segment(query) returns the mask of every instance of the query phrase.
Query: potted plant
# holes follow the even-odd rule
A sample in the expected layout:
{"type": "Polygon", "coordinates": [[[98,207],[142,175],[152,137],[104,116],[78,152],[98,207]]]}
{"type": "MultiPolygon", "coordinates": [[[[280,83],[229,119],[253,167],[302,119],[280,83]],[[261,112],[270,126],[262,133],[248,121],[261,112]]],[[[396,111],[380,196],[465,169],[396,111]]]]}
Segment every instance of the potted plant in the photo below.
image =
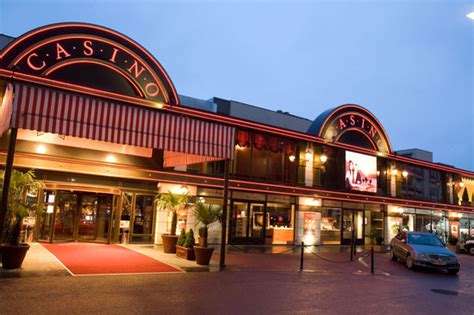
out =
{"type": "MultiPolygon", "coordinates": [[[[184,258],[188,260],[195,260],[195,255],[193,247],[194,247],[195,243],[194,233],[192,229],[185,234],[184,240],[180,244],[181,234],[179,239],[178,240],[178,244],[176,246],[176,255],[179,257],[184,258]]],[[[183,228],[182,233],[185,232],[183,228]]]]}
{"type": "Polygon", "coordinates": [[[206,205],[200,202],[196,202],[193,213],[198,223],[202,223],[203,227],[202,246],[194,246],[194,250],[196,257],[196,263],[200,265],[209,265],[212,255],[214,248],[208,248],[208,229],[211,224],[221,219],[222,211],[222,207],[215,205],[206,205]]]}
{"type": "MultiPolygon", "coordinates": [[[[27,244],[20,243],[20,234],[24,218],[37,208],[37,203],[28,201],[27,196],[28,192],[36,191],[43,186],[42,181],[36,180],[35,175],[33,170],[23,172],[13,169],[11,177],[7,206],[7,214],[3,234],[4,244],[1,245],[0,250],[2,254],[2,265],[4,269],[15,269],[20,268],[30,246],[27,244]]],[[[3,171],[0,176],[3,178],[3,171]]]]}
{"type": "Polygon", "coordinates": [[[176,247],[178,236],[176,236],[177,220],[177,212],[180,206],[184,206],[187,207],[188,203],[188,194],[174,194],[169,191],[167,194],[158,194],[156,198],[157,203],[160,208],[170,211],[172,215],[171,225],[169,234],[162,234],[163,249],[164,253],[176,253],[176,247]]]}

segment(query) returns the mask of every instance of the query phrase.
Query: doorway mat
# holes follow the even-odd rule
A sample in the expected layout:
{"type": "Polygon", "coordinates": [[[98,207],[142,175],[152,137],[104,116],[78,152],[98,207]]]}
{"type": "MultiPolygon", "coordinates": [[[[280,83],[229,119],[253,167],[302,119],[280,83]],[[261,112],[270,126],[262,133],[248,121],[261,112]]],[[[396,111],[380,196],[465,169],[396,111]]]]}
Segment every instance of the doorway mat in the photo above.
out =
{"type": "Polygon", "coordinates": [[[117,245],[110,245],[83,243],[66,243],[62,244],[40,244],[44,247],[56,258],[71,275],[76,276],[107,275],[121,275],[142,274],[165,273],[177,273],[185,271],[167,264],[127,248],[117,245]]]}

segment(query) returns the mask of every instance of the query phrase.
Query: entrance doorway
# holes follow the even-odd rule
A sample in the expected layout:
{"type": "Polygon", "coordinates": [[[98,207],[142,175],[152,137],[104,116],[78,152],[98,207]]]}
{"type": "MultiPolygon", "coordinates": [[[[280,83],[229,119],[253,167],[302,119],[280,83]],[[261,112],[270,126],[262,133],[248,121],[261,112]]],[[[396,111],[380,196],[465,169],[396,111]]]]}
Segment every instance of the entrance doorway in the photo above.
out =
{"type": "Polygon", "coordinates": [[[238,201],[232,201],[231,207],[232,211],[231,218],[231,225],[230,244],[264,244],[265,230],[268,223],[265,219],[265,213],[264,211],[265,207],[264,203],[257,203],[238,201]]]}
{"type": "Polygon", "coordinates": [[[341,245],[351,245],[351,239],[354,238],[356,245],[364,245],[364,212],[361,210],[354,210],[342,209],[341,234],[341,245]]]}
{"type": "Polygon", "coordinates": [[[112,233],[112,220],[114,212],[114,195],[85,192],[63,191],[45,191],[45,199],[44,199],[46,211],[43,212],[40,219],[40,224],[39,239],[52,242],[57,241],[61,242],[76,241],[87,241],[106,242],[110,243],[110,237],[112,233]]]}

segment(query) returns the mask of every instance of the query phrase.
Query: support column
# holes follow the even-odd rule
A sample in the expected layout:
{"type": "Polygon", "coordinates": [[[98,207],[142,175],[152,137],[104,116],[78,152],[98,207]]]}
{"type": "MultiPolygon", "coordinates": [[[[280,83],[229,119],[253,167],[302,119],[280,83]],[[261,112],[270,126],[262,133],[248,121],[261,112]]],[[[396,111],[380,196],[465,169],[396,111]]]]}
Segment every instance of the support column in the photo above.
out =
{"type": "Polygon", "coordinates": [[[7,156],[4,174],[3,188],[2,193],[2,198],[0,204],[0,244],[3,243],[3,235],[6,213],[7,213],[8,199],[11,176],[13,168],[13,163],[16,143],[17,135],[17,128],[11,128],[9,138],[9,143],[7,156]]]}
{"type": "Polygon", "coordinates": [[[229,183],[230,169],[230,160],[226,158],[225,162],[224,179],[223,203],[222,225],[221,232],[220,257],[219,266],[221,270],[225,268],[226,241],[227,228],[228,198],[229,183]]]}

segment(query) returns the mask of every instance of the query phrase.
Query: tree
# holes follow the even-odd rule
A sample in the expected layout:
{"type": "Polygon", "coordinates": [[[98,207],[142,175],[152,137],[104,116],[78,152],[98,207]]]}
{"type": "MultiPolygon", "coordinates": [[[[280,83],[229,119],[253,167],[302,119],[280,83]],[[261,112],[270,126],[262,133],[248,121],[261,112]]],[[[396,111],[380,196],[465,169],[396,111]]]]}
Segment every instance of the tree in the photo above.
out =
{"type": "Polygon", "coordinates": [[[167,194],[158,194],[155,199],[158,205],[158,206],[171,212],[172,214],[172,219],[171,226],[170,235],[174,236],[176,235],[177,221],[177,212],[180,206],[185,206],[186,208],[189,206],[188,199],[189,199],[188,194],[175,194],[169,191],[167,194]]]}
{"type": "MultiPolygon", "coordinates": [[[[13,170],[12,172],[9,190],[7,206],[7,219],[3,233],[5,242],[14,245],[19,245],[20,234],[23,220],[26,216],[30,215],[30,212],[37,209],[37,203],[28,201],[27,197],[27,193],[32,192],[36,192],[43,187],[43,182],[36,179],[35,175],[33,170],[22,172],[18,170],[13,170]]],[[[4,174],[1,170],[0,175],[1,180],[3,181],[4,174]]]]}
{"type": "Polygon", "coordinates": [[[222,219],[222,207],[220,206],[210,204],[206,205],[201,202],[197,202],[194,208],[193,213],[198,223],[200,223],[204,226],[204,230],[202,238],[203,238],[203,247],[207,247],[208,243],[207,244],[208,236],[208,229],[209,225],[222,219]]]}

